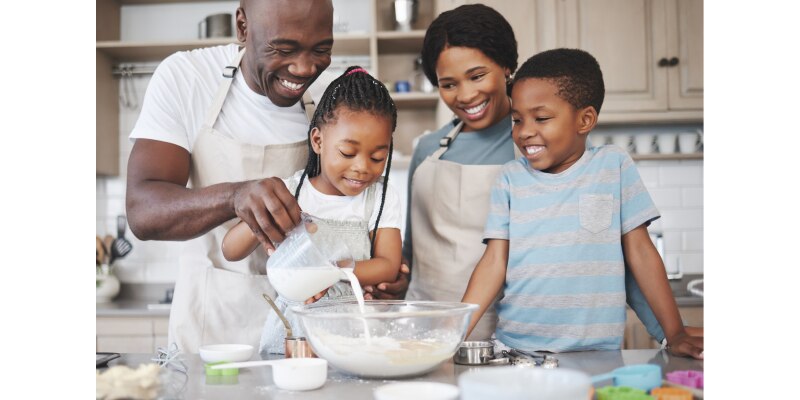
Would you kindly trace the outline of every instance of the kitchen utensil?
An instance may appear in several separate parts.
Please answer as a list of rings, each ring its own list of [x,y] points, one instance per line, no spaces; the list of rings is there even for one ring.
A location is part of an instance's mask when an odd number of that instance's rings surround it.
[[[285,327],[285,357],[290,358],[315,357],[310,345],[305,337],[294,337],[292,331],[291,325],[269,295],[264,293],[263,296],[276,313],[283,323]]]
[[[233,36],[232,31],[232,14],[228,13],[220,13],[207,16],[206,18],[198,23],[198,39],[208,38],[223,37],[227,38]]]
[[[694,388],[682,385],[665,379],[666,380],[662,380],[662,388],[667,387],[676,388],[681,389],[690,393],[694,396],[695,399],[704,399],[704,391],[701,389]]]
[[[504,349],[503,354],[510,356],[512,365],[532,364],[529,366],[540,366],[547,369],[558,368],[559,362],[556,357],[545,354],[537,354],[517,349],[512,349],[507,352]],[[525,363],[526,359],[532,361],[529,363]]]
[[[655,388],[651,391],[651,395],[654,399],[659,400],[693,400],[693,393],[684,389],[679,388],[675,387],[658,387],[660,388]]]
[[[96,352],[96,368],[107,367],[107,363],[112,360],[120,357],[120,353],[102,352]]]
[[[456,364],[469,365],[483,365],[488,364],[490,360],[494,358],[494,344],[490,341],[465,341],[460,344],[453,358]]]
[[[374,396],[376,400],[404,400],[408,399],[423,400],[457,400],[459,395],[459,389],[454,385],[444,383],[434,382],[414,381],[416,382],[404,382],[392,383],[380,386],[374,390]]]
[[[458,379],[458,384],[461,394],[461,400],[479,400],[492,399],[515,400],[531,399],[544,400],[565,400],[588,399],[591,391],[591,380],[588,375],[578,370],[564,369],[521,368],[510,366],[500,366],[493,368],[478,368],[462,373]]]
[[[680,153],[685,154],[691,154],[697,152],[698,148],[698,139],[699,137],[697,132],[693,131],[689,132],[678,133],[678,145]]]
[[[597,400],[653,400],[653,398],[644,391],[639,389],[625,386],[606,386],[597,390]]]
[[[635,135],[633,140],[636,154],[645,155],[652,154],[653,150],[654,135],[647,133],[640,133]]]
[[[621,148],[626,151],[628,151],[631,143],[631,136],[624,134],[612,134],[611,137],[611,143]]]
[[[677,134],[672,132],[664,132],[658,134],[657,139],[657,144],[660,154],[673,154],[676,152],[677,144]]]
[[[202,360],[207,363],[213,363],[226,362],[228,363],[245,361],[249,360],[252,355],[254,349],[252,345],[242,344],[216,344],[214,345],[207,345],[199,347],[199,353]]]
[[[103,264],[105,264],[106,255],[106,251],[105,246],[99,236],[96,236],[96,265],[99,266]]]
[[[395,23],[396,21],[397,30],[402,31],[412,31],[412,24],[417,20],[417,8],[418,10],[417,0],[394,0],[393,8]]]
[[[693,370],[678,370],[666,374],[666,380],[688,387],[702,389],[704,385],[704,376],[703,371]]]
[[[292,311],[298,316],[315,353],[321,358],[328,360],[332,366],[347,373],[365,377],[403,377],[423,374],[434,369],[447,359],[451,358],[464,338],[471,313],[476,309],[478,305],[454,302],[414,301],[367,301],[364,314],[360,310],[357,300],[340,302],[318,303],[293,307]]]
[[[348,248],[342,243],[337,241],[325,240],[324,235],[315,235],[317,225],[315,217],[302,213],[302,222],[289,232],[283,242],[278,245],[275,252],[267,259],[267,276],[271,284],[279,294],[292,301],[304,301],[342,279],[347,279],[341,268],[353,268],[355,264]]]
[[[129,254],[132,249],[132,244],[124,237],[127,226],[127,221],[125,215],[119,215],[117,218],[117,238],[113,241],[112,246],[112,262],[116,259],[124,257]]]
[[[395,91],[398,93],[405,93],[410,92],[411,88],[410,86],[410,82],[405,80],[395,81]]]
[[[110,265],[111,265],[112,259],[111,261],[112,255],[112,249],[114,238],[112,235],[108,234],[103,238],[103,242],[105,246],[106,252],[106,263]]]
[[[613,380],[615,386],[625,386],[642,390],[647,392],[660,385],[662,380],[661,369],[660,365],[650,364],[638,364],[621,367],[613,370],[609,373],[592,376],[592,383],[596,383],[611,379]]]
[[[109,302],[119,293],[121,284],[118,278],[112,273],[111,274],[105,264],[101,271],[102,272],[96,274],[96,303],[105,303]]]
[[[313,358],[285,358],[287,359],[266,360],[220,364],[209,367],[215,369],[247,368],[265,366],[271,366],[273,373],[273,382],[280,388],[286,390],[303,391],[316,389],[324,385],[327,378],[327,371],[328,363],[325,359]]]

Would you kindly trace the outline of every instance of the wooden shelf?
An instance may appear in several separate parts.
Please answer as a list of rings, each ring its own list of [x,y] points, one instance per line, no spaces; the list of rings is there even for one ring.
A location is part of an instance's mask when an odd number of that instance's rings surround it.
[[[425,34],[425,30],[415,30],[406,32],[398,31],[380,31],[376,33],[378,45],[378,54],[385,54],[419,53],[422,46]]]
[[[436,92],[432,93],[412,92],[402,93],[393,92],[391,96],[398,108],[429,108],[435,111],[435,108],[439,99],[439,96]]]
[[[598,119],[598,125],[620,124],[643,123],[670,124],[678,122],[703,122],[703,110],[691,110],[687,111],[665,111],[643,112],[600,112]]]
[[[635,154],[631,154],[632,159],[636,161],[649,160],[703,160],[703,152],[699,153],[695,153],[685,154],[681,153],[669,154],[649,154],[645,155]]]
[[[178,51],[184,51],[239,42],[234,36],[229,38],[219,38],[178,41],[155,42],[119,41],[96,41],[96,49],[103,53],[116,62],[128,62],[159,61]],[[370,54],[370,34],[335,34],[333,53],[337,55]]]

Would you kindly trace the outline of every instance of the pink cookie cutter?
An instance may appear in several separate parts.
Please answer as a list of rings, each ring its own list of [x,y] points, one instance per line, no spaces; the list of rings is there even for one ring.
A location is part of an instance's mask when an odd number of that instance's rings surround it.
[[[702,389],[704,385],[703,371],[691,370],[679,370],[665,374],[668,381],[692,388]]]

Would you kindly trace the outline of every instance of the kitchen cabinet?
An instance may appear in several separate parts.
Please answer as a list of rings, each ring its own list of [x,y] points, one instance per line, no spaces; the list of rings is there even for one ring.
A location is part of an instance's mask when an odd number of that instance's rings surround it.
[[[580,48],[594,54],[602,68],[606,87],[606,95],[599,123],[682,121],[702,121],[703,111],[703,2],[699,0],[538,0],[535,12],[537,30],[536,49],[540,51],[559,47]]]
[[[166,347],[168,332],[168,316],[160,316],[96,317],[96,352],[137,353],[155,353],[157,347]]]
[[[660,348],[660,343],[654,340],[647,331],[644,325],[638,318],[633,310],[628,307],[626,324],[623,342],[623,349],[656,349]],[[703,306],[681,306],[679,312],[685,326],[703,327]]]
[[[97,175],[115,176],[119,174],[119,81],[113,72],[116,65],[123,63],[159,61],[175,52],[236,42],[236,37],[205,39],[149,42],[120,40],[120,6],[125,5],[139,5],[177,3],[200,3],[208,0],[97,0],[96,50],[97,73]],[[390,87],[398,80],[411,80],[414,70],[414,61],[420,52],[426,28],[438,13],[437,1],[420,1],[416,20],[411,31],[403,32],[394,30],[392,0],[361,0],[358,5],[364,4],[371,9],[371,31],[364,33],[334,33],[333,55],[353,55],[368,56],[370,61],[370,72]],[[392,93],[398,108],[398,127],[395,133],[395,149],[410,157],[412,150],[412,140],[426,130],[436,129],[436,106],[439,101],[438,92],[425,93],[413,89],[408,93]]]

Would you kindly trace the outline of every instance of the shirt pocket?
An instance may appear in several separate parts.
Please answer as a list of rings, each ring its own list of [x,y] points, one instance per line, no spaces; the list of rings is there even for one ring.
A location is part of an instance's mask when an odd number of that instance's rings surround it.
[[[579,200],[579,217],[581,227],[592,233],[599,233],[607,229],[611,226],[613,210],[613,194],[581,194]]]

